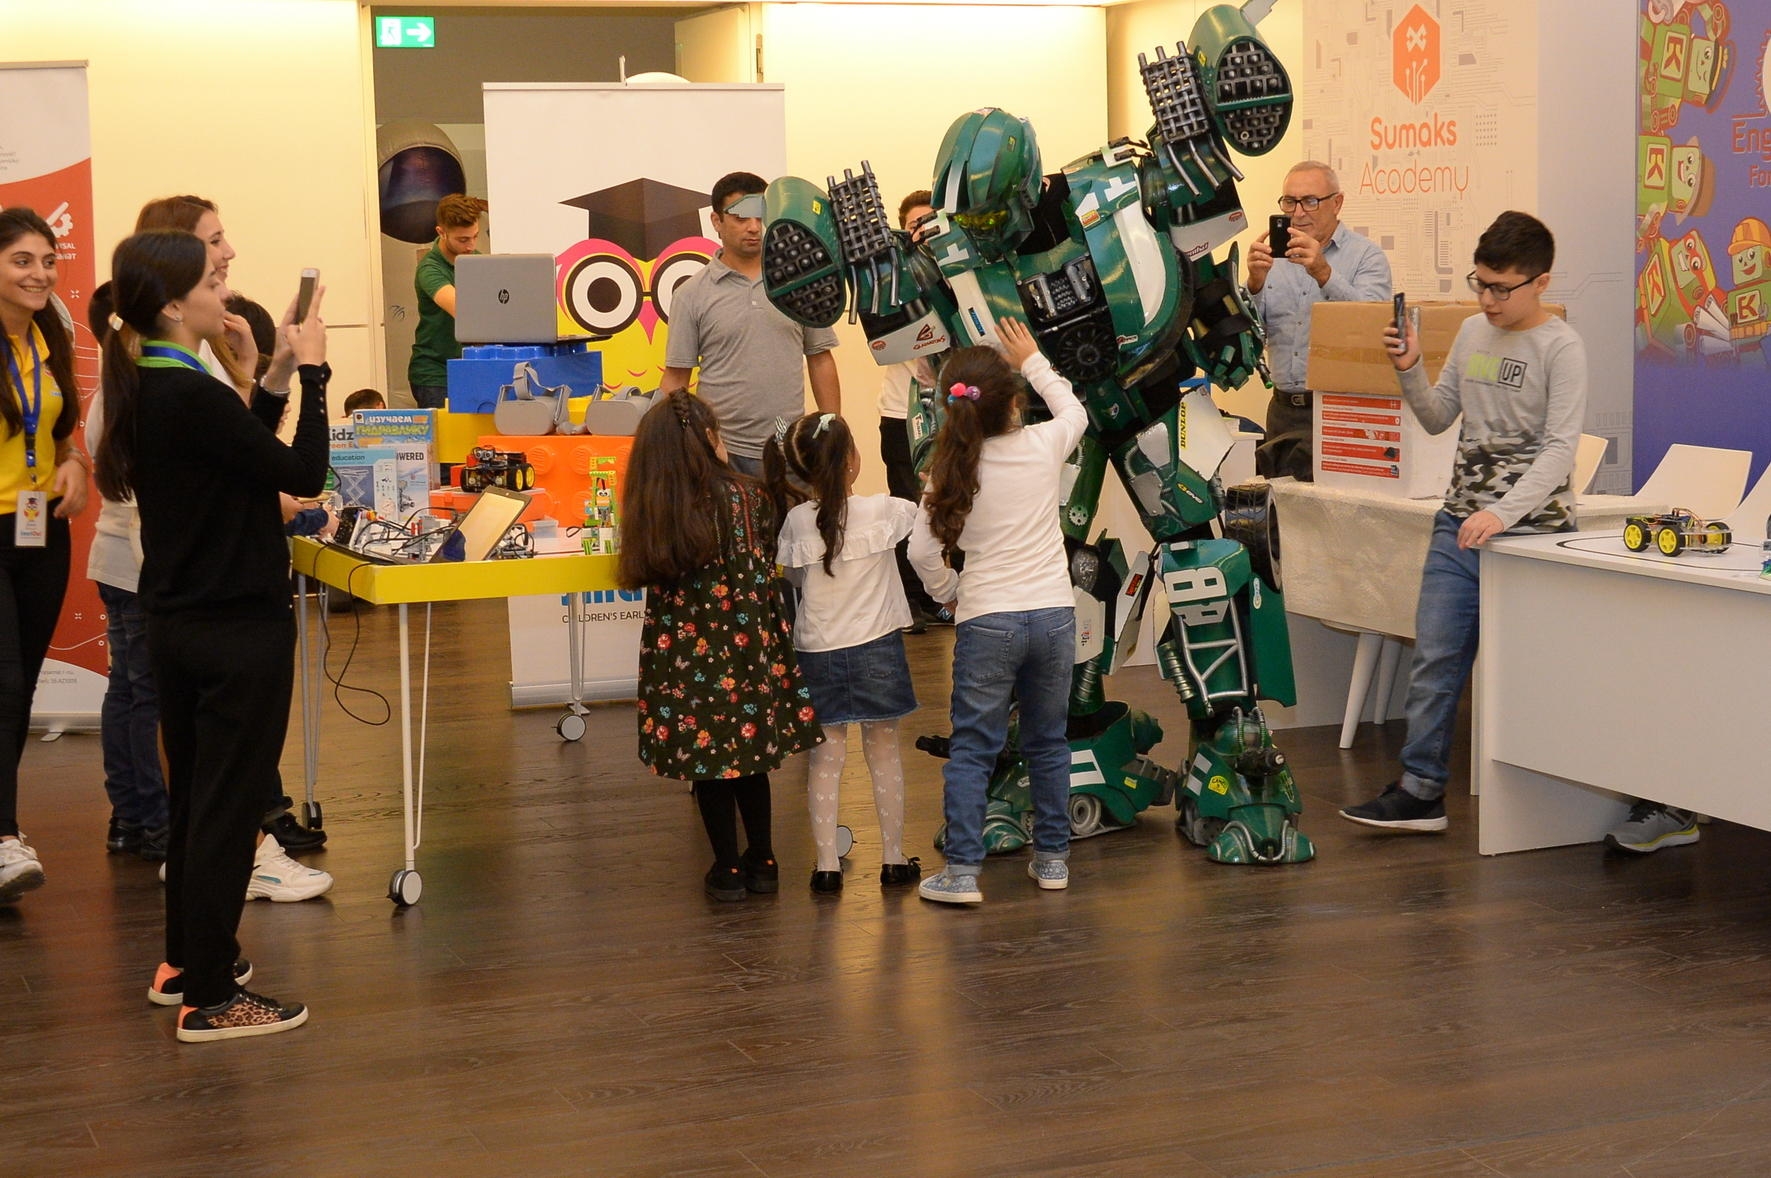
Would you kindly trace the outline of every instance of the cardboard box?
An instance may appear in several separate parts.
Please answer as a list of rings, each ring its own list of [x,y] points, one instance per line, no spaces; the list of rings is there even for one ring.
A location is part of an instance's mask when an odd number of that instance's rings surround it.
[[[1455,421],[1439,435],[1429,435],[1403,401],[1397,373],[1384,346],[1383,330],[1393,319],[1391,302],[1318,302],[1313,308],[1307,380],[1315,395],[1313,407],[1313,469],[1316,482],[1411,498],[1441,497],[1449,485],[1461,426]],[[1428,381],[1437,381],[1463,322],[1480,309],[1475,302],[1410,302],[1419,315],[1417,329]],[[1561,304],[1544,304],[1554,315],[1566,314]]]
[[[404,522],[425,509],[429,501],[429,493],[436,480],[435,442],[437,412],[429,409],[381,409],[356,411],[353,415],[354,444],[359,448],[391,448],[395,451],[398,489],[397,506],[389,518]]]

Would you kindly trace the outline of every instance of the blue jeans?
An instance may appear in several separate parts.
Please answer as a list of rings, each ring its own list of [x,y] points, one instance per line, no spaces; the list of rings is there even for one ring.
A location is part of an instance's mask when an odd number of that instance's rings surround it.
[[[107,639],[110,659],[109,676],[101,711],[101,740],[106,788],[114,817],[150,829],[164,828],[169,822],[168,797],[162,774],[158,748],[158,700],[148,651],[145,616],[136,594],[101,582],[96,585],[107,615]]]
[[[945,857],[949,871],[975,875],[985,858],[982,834],[989,780],[1006,739],[1011,697],[1019,698],[1019,748],[1029,770],[1034,817],[1034,849],[1038,859],[1067,859],[1070,831],[1067,811],[1071,758],[1066,736],[1069,691],[1075,659],[1075,621],[1072,607],[984,615],[958,624],[955,634],[950,755],[944,767]]]
[[[1462,520],[1442,510],[1437,514],[1423,573],[1416,619],[1416,638],[1406,705],[1407,737],[1401,753],[1401,788],[1414,797],[1431,801],[1443,796],[1449,776],[1449,758],[1460,697],[1476,656],[1479,631],[1479,549],[1458,549],[1457,536]]]
[[[418,408],[447,410],[447,386],[411,385],[410,390]]]

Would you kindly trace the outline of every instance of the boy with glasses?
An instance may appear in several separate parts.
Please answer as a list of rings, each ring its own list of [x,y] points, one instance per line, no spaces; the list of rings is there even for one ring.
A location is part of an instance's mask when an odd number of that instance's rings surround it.
[[[1388,301],[1391,296],[1391,270],[1381,247],[1342,224],[1337,217],[1345,201],[1335,172],[1325,163],[1306,161],[1293,166],[1285,178],[1278,208],[1290,218],[1288,240],[1274,243],[1263,233],[1248,250],[1246,283],[1267,332],[1268,363],[1275,387],[1266,418],[1266,440],[1256,453],[1260,472],[1269,477],[1292,475],[1306,482],[1312,478],[1312,394],[1306,383],[1312,305],[1320,301]]]
[[[1505,212],[1483,233],[1475,249],[1475,268],[1468,277],[1481,313],[1464,320],[1436,385],[1428,387],[1417,334],[1410,324],[1404,340],[1392,324],[1384,335],[1405,399],[1428,432],[1440,433],[1462,414],[1463,423],[1450,488],[1436,517],[1417,605],[1416,643],[1406,704],[1407,736],[1401,754],[1401,776],[1372,801],[1340,810],[1341,817],[1362,825],[1407,832],[1443,832],[1448,826],[1443,803],[1458,705],[1476,653],[1478,636],[1479,548],[1497,534],[1572,531],[1576,525],[1572,471],[1586,406],[1587,364],[1581,337],[1541,304],[1554,258],[1553,236],[1540,221],[1522,212]]]

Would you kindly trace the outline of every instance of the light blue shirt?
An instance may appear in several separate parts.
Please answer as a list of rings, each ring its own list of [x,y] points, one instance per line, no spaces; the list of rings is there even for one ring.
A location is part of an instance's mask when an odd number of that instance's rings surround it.
[[[1383,250],[1372,241],[1353,232],[1343,220],[1336,228],[1321,254],[1332,270],[1329,281],[1320,287],[1302,265],[1285,259],[1276,259],[1261,290],[1252,297],[1266,327],[1268,366],[1276,388],[1282,391],[1305,391],[1308,387],[1306,378],[1312,306],[1319,301],[1388,301],[1391,297],[1391,269]]]

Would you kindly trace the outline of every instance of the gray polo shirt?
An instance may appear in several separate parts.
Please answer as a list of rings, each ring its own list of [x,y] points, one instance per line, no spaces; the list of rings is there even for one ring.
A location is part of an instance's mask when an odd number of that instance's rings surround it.
[[[697,392],[718,416],[722,438],[731,454],[758,459],[778,416],[793,420],[805,413],[805,358],[836,347],[836,334],[828,328],[801,327],[768,302],[761,278],[753,281],[729,267],[717,256],[676,292],[670,312],[665,364],[669,367],[700,370]]]
[[[1267,359],[1275,387],[1282,391],[1303,391],[1309,388],[1306,379],[1312,307],[1318,301],[1388,301],[1391,296],[1391,269],[1382,248],[1340,222],[1322,252],[1332,271],[1329,283],[1319,286],[1301,264],[1284,259],[1276,259],[1260,292],[1252,296],[1267,331]]]

